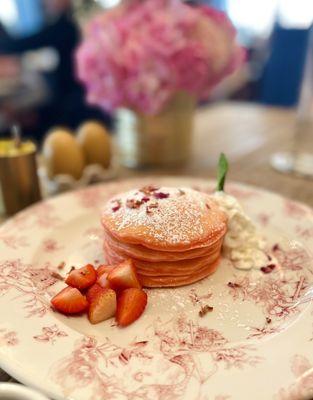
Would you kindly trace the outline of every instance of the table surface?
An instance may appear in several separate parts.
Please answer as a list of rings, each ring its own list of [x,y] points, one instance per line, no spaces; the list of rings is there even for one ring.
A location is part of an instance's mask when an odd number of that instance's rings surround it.
[[[313,181],[299,177],[280,174],[271,168],[269,162],[270,157],[274,152],[291,149],[294,142],[294,135],[296,123],[296,115],[295,110],[260,106],[248,103],[222,103],[207,107],[200,108],[196,113],[194,135],[193,155],[190,164],[182,168],[174,168],[163,170],[144,171],[119,169],[118,177],[122,178],[141,175],[154,174],[189,175],[211,178],[215,177],[217,159],[221,151],[226,153],[230,163],[230,169],[228,179],[239,181],[272,190],[292,199],[301,201],[313,207]],[[9,376],[0,370],[0,381],[13,380]],[[310,143],[306,144],[311,146],[313,154],[313,131]]]
[[[270,165],[270,158],[273,153],[292,149],[296,130],[296,113],[294,109],[267,107],[249,103],[226,102],[201,108],[197,111],[195,120],[193,154],[191,162],[183,168],[168,168],[164,170],[142,171],[132,171],[123,169],[118,172],[121,177],[138,175],[145,175],[150,173],[159,174],[189,175],[215,178],[217,161],[220,152],[224,152],[228,157],[230,164],[228,179],[254,185],[277,192],[289,198],[303,202],[313,207],[313,181],[299,176],[281,174],[273,169]],[[309,145],[313,155],[313,126],[312,133],[304,144],[304,137],[296,141],[297,145],[308,151]]]

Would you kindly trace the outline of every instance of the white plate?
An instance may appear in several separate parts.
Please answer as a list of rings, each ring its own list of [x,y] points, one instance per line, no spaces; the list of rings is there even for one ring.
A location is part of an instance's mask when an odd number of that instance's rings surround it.
[[[203,190],[213,190],[214,183],[201,180],[177,178],[151,178],[105,184],[66,194],[39,204],[19,214],[0,228],[0,364],[6,371],[25,384],[38,388],[54,399],[98,400],[102,399],[161,400],[184,399],[193,400],[264,399],[287,400],[306,399],[313,395],[313,307],[310,301],[293,307],[294,302],[304,297],[313,281],[313,260],[310,251],[313,245],[313,211],[307,207],[262,190],[236,184],[228,185],[227,191],[237,196],[248,213],[264,230],[268,239],[269,249],[275,246],[275,254],[280,263],[269,275],[257,270],[248,272],[235,270],[226,259],[215,274],[199,283],[178,289],[157,289],[148,291],[149,304],[142,317],[129,327],[122,329],[114,326],[114,321],[110,320],[95,326],[90,325],[85,317],[65,317],[51,310],[49,300],[64,284],[50,276],[52,271],[65,273],[71,266],[103,261],[99,210],[104,201],[114,193],[151,182],[155,183],[182,186],[190,185]],[[204,303],[214,307],[213,311],[202,318],[197,314]],[[62,272],[56,268],[62,262],[67,263]]]
[[[0,399],[5,400],[48,400],[48,398],[40,393],[20,384],[12,383],[0,383]]]

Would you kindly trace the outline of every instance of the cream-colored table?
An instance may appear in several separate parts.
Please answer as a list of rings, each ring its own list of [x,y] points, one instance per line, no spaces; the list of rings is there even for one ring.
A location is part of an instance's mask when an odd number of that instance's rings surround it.
[[[135,175],[160,174],[180,174],[211,178],[215,177],[216,163],[220,152],[226,152],[231,165],[229,179],[239,181],[272,190],[291,198],[308,204],[313,207],[313,181],[302,178],[280,174],[272,169],[269,164],[269,158],[274,152],[289,149],[292,144],[295,121],[295,111],[286,109],[262,107],[254,104],[236,103],[223,103],[199,109],[196,114],[193,153],[192,159],[189,165],[183,168],[172,168],[164,170],[144,171],[132,171],[121,168],[118,172],[120,178],[130,177]],[[12,379],[0,370],[0,381],[6,381]]]

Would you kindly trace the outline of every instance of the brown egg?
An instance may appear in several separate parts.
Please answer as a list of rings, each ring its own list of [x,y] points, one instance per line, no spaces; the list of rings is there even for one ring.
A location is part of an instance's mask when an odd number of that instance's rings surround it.
[[[77,135],[77,140],[81,147],[84,153],[86,162],[88,164],[99,164],[105,168],[109,167],[111,159],[111,139],[109,134],[107,130],[103,125],[98,122],[94,121],[87,121],[78,128]]]
[[[49,132],[44,142],[43,149],[43,155],[46,163],[48,175],[51,178],[60,174],[68,174],[78,180],[82,175],[85,163],[83,152],[70,131],[63,128],[55,128]]]

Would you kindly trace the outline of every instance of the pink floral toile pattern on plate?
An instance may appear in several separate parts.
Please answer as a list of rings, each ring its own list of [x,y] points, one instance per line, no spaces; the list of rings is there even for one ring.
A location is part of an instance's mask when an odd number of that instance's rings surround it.
[[[284,202],[284,208],[285,214],[289,217],[294,218],[296,219],[305,217],[311,214],[311,211],[306,207],[299,203],[286,199]]]
[[[0,237],[0,241],[8,247],[14,249],[19,249],[20,247],[24,247],[28,246],[28,242],[26,237],[24,236],[19,236],[12,234],[1,234]]]
[[[57,339],[59,338],[68,336],[68,335],[65,331],[60,330],[56,324],[53,324],[55,325],[44,327],[42,329],[42,333],[34,336],[34,339],[41,342],[54,344]]]
[[[286,250],[281,247],[277,245],[273,247],[273,253],[275,257],[279,262],[283,269],[284,270],[298,271],[303,270],[307,270],[312,271],[312,258],[306,249],[302,246],[297,245],[293,245],[292,248]]]
[[[268,226],[268,225],[270,221],[271,215],[265,212],[264,212],[257,214],[257,220],[261,226],[265,227]]]
[[[266,322],[264,326],[260,328],[258,327],[250,327],[250,332],[248,336],[247,335],[247,339],[262,339],[267,336],[270,335],[277,333],[281,331],[281,328],[280,328],[276,326],[275,327],[269,326],[270,325]]]
[[[283,388],[275,395],[274,400],[295,400],[308,399],[313,397],[313,365],[305,356],[301,355],[294,355],[291,359],[291,370],[293,374],[296,379],[294,383],[287,388]]]
[[[233,345],[218,331],[201,326],[188,320],[185,316],[181,316],[175,321],[169,321],[165,324],[156,320],[153,332],[153,348],[150,340],[142,341],[133,341],[126,349],[114,344],[108,339],[102,343],[98,343],[95,339],[86,337],[78,343],[73,353],[65,358],[56,366],[51,367],[57,372],[53,373],[54,378],[63,389],[64,393],[68,396],[75,392],[78,386],[90,386],[93,394],[92,400],[102,399],[104,395],[113,399],[115,395],[120,399],[181,399],[191,380],[197,380],[196,386],[200,396],[201,386],[221,369],[242,369],[256,365],[262,361],[261,357],[254,355],[254,348],[249,345]],[[157,361],[159,371],[166,370],[171,371],[172,379],[170,383],[161,378],[158,384],[151,384],[151,371]],[[126,388],[120,380],[119,375],[126,375],[133,380],[133,390]]]
[[[203,305],[203,302],[205,302],[212,298],[213,294],[210,292],[201,295],[197,294],[196,290],[193,287],[189,292],[189,297],[193,305]]]
[[[90,208],[97,208],[101,206],[103,204],[104,200],[103,192],[98,189],[98,187],[93,187],[88,190],[89,191],[81,190],[77,191],[75,195],[78,201],[81,206],[87,209]]]
[[[313,228],[303,228],[302,226],[298,225],[297,224],[296,229],[295,227],[296,231],[299,235],[300,237],[305,239],[309,239],[313,238]]]
[[[45,315],[50,306],[45,297],[50,291],[51,286],[55,284],[57,280],[52,275],[52,271],[49,267],[35,268],[29,264],[25,264],[20,259],[10,260],[0,263],[0,295],[5,295],[7,291],[15,290],[15,298],[23,298],[23,307],[26,312],[27,317],[35,316],[42,317]]]
[[[1,329],[0,327],[0,347],[3,346],[16,346],[18,343],[17,333],[15,331],[11,331],[6,329]]]
[[[299,280],[291,282],[276,276],[263,278],[263,280],[259,280],[257,284],[247,276],[239,279],[235,279],[229,287],[229,293],[232,297],[234,301],[250,301],[262,307],[264,314],[272,317],[285,318],[289,316],[290,314],[299,312],[298,311],[297,307],[292,307],[294,299],[294,295],[298,287]],[[305,291],[306,285],[304,280],[298,295]],[[290,290],[291,286],[294,290]]]
[[[33,207],[33,216],[35,220],[34,222],[38,227],[47,228],[51,228],[58,225],[60,223],[61,219],[60,217],[55,215],[55,210],[51,202],[43,202],[38,205]]]
[[[55,239],[50,239],[48,238],[44,240],[43,245],[44,251],[49,252],[54,252],[59,250],[63,248]]]
[[[254,190],[251,188],[241,188],[236,185],[230,184],[226,185],[226,191],[231,195],[237,198],[239,201],[258,197],[260,196],[260,194],[258,190]]]

